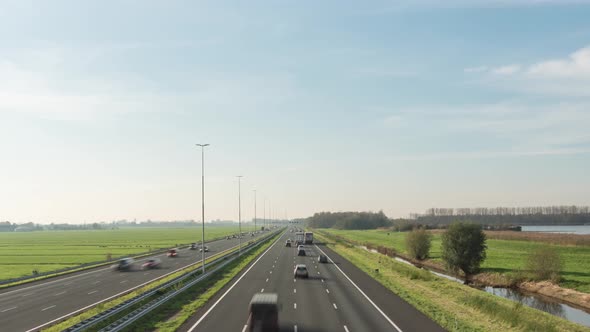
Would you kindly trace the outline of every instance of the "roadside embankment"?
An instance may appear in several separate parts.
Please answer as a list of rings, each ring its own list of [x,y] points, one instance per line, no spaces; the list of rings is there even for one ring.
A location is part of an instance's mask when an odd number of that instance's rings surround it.
[[[434,275],[427,271],[396,261],[393,257],[377,255],[357,247],[350,243],[316,230],[315,233],[318,240],[323,242],[332,249],[351,262],[446,329],[452,331],[590,331],[588,328],[528,307],[516,302],[501,298],[461,284]]]

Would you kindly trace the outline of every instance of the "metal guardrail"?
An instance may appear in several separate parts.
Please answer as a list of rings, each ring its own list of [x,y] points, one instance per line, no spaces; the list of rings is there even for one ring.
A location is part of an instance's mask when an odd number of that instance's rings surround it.
[[[112,264],[124,257],[129,257],[140,258],[165,253],[170,248],[156,248],[152,251],[139,253],[132,255],[123,255],[114,257],[110,260],[103,260],[85,263],[65,268],[55,270],[36,273],[15,278],[0,280],[0,286],[28,280],[35,281],[39,278],[58,276],[65,274],[68,272],[73,272]],[[223,236],[206,241],[205,243],[208,243],[224,239]],[[181,244],[174,247],[180,248],[189,247],[189,244]]]
[[[145,304],[140,308],[135,310],[100,331],[120,331],[159,306],[175,296],[181,293],[195,284],[205,279],[239,257],[239,253],[234,250],[211,261],[205,264],[206,267],[217,266],[199,277],[192,280],[176,290],[167,293]],[[174,286],[180,284],[184,281],[201,273],[200,268],[175,278],[147,292],[121,303],[116,306],[87,319],[62,331],[71,332],[80,332],[108,319],[117,314],[129,309],[138,303],[151,297],[161,291]],[[242,249],[242,253],[247,252],[260,245],[281,231],[277,231],[271,233],[255,242],[248,245]],[[200,261],[194,264],[201,264]]]

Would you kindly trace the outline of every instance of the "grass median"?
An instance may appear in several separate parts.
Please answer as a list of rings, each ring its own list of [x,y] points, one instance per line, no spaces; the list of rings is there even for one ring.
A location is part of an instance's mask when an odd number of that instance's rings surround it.
[[[548,332],[569,331],[590,331],[588,328],[551,315],[493,295],[436,276],[427,271],[399,262],[392,258],[386,256],[374,254],[350,245],[344,242],[315,233],[314,235],[332,249],[429,317],[444,328],[450,331],[544,331]]]
[[[203,282],[201,282],[150,313],[149,318],[136,323],[134,326],[126,329],[123,331],[138,331],[155,330],[161,332],[171,332],[175,331],[183,324],[212,297],[236,276],[249,264],[273,244],[280,235],[278,233],[258,248],[242,256],[242,258],[232,262]]]

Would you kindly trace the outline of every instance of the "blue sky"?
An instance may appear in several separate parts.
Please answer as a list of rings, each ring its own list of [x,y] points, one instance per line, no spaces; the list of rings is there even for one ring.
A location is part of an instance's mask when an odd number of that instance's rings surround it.
[[[116,219],[200,219],[200,153],[194,143],[211,143],[206,150],[206,219],[237,219],[237,175],[242,175],[243,220],[253,218],[255,188],[257,192],[258,216],[266,215],[304,217],[319,211],[380,210],[395,218],[432,207],[508,206],[570,204],[586,205],[590,196],[590,18],[590,1],[424,1],[319,2],[288,1],[208,2],[184,1],[0,1],[0,220],[46,222],[110,221]]]

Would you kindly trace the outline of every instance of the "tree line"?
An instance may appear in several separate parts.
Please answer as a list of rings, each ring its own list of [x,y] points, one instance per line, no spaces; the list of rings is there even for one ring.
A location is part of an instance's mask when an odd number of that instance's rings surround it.
[[[590,207],[586,206],[565,205],[561,206],[511,207],[498,207],[488,208],[484,207],[468,208],[431,208],[426,210],[424,214],[412,214],[411,219],[420,224],[429,225],[434,225],[439,224],[448,225],[455,221],[471,221],[479,224],[492,225],[538,225],[561,224],[563,225],[590,224]]]
[[[376,213],[372,212],[324,212],[316,213],[305,220],[306,226],[314,228],[331,228],[352,230],[373,229],[392,226],[391,220],[381,211]]]

